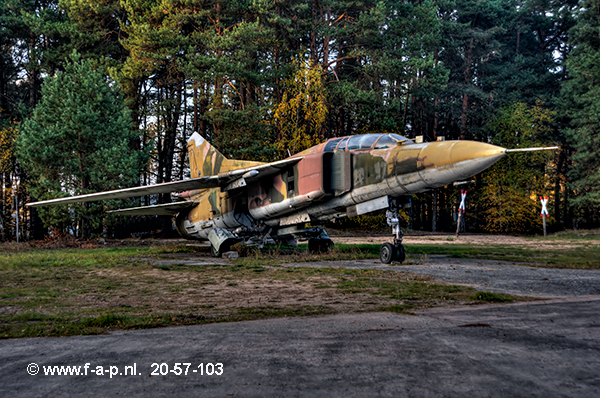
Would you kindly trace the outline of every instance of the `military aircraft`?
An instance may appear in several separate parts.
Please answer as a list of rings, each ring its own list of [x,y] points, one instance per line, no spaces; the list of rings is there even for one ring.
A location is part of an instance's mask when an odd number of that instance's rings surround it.
[[[443,186],[458,180],[463,180],[485,170],[509,152],[552,149],[557,147],[547,148],[507,149],[490,144],[472,141],[442,141],[418,143],[397,134],[365,134],[331,139],[283,160],[267,163],[227,159],[197,132],[187,141],[192,179],[29,203],[31,207],[124,198],[170,192],[173,203],[122,209],[110,212],[122,215],[173,215],[177,230],[184,239],[209,240],[213,256],[219,256],[237,242],[243,241],[249,244],[264,244],[269,235],[279,244],[297,245],[296,237],[307,239],[310,251],[317,252],[333,248],[333,242],[322,227],[307,227],[306,224],[343,217],[351,217],[387,208],[387,222],[392,228],[393,242],[381,245],[380,258],[383,263],[401,262],[405,259],[399,213],[401,197]]]

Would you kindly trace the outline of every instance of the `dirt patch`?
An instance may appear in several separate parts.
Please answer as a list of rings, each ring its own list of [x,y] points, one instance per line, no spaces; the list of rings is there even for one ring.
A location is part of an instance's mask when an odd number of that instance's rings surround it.
[[[0,271],[2,294],[0,298],[0,338],[101,333],[111,328],[133,329],[150,327],[254,319],[269,317],[370,311],[386,309],[398,312],[443,305],[480,302],[472,288],[431,284],[426,276],[372,269],[281,267],[233,264],[223,259],[214,259],[201,253],[172,253],[132,258],[128,261],[131,250],[124,248],[125,257],[117,255],[114,250],[68,251],[68,257],[60,250],[51,250],[27,255],[28,266],[10,266]]]
[[[110,285],[125,280],[131,281],[125,290],[116,288],[115,294],[83,295],[73,298],[77,304],[87,302],[86,309],[95,309],[106,306],[115,307],[137,308],[141,314],[149,310],[155,313],[168,312],[201,312],[204,317],[217,318],[225,316],[233,311],[259,307],[297,308],[309,306],[319,308],[327,308],[329,312],[371,311],[390,304],[399,304],[398,300],[389,301],[389,297],[373,295],[371,289],[366,288],[364,292],[354,291],[350,294],[338,288],[340,281],[345,280],[354,281],[354,275],[347,275],[343,269],[331,274],[308,270],[285,270],[274,268],[262,268],[240,269],[227,265],[202,266],[196,270],[194,265],[187,265],[180,259],[169,259],[169,254],[151,262],[163,268],[146,269],[141,271],[118,269],[106,269],[94,271],[95,275]],[[430,278],[393,274],[389,278],[400,281],[425,281]],[[210,262],[210,258],[194,256],[187,259],[191,261],[206,260]],[[188,269],[178,271],[181,266]],[[427,303],[432,306],[435,299]]]
[[[155,311],[190,311],[201,310],[204,315],[217,317],[234,308],[252,307],[276,305],[281,306],[300,306],[308,304],[312,306],[332,306],[338,311],[352,310],[361,306],[361,297],[346,298],[335,292],[336,278],[328,275],[310,276],[282,276],[271,270],[259,272],[255,270],[234,272],[230,266],[220,267],[215,266],[203,271],[185,271],[153,269],[135,273],[127,270],[101,270],[94,273],[103,278],[136,281],[128,287],[126,294],[116,295],[105,295],[101,301],[97,296],[87,302],[97,302],[102,305],[123,305],[131,307],[146,308],[151,307]],[[170,267],[177,268],[175,260]],[[151,288],[152,294],[144,293]]]

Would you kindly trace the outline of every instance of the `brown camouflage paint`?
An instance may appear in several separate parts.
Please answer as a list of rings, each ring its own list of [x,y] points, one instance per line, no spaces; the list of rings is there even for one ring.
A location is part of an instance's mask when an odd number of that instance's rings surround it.
[[[453,164],[479,156],[496,156],[500,147],[474,142],[461,141],[459,146],[456,140],[418,144],[400,142],[395,146],[382,149],[367,148],[351,150],[351,174],[352,190],[358,189],[362,192],[370,186],[381,186],[388,179],[406,175],[412,182],[422,170],[442,168],[451,168]],[[248,209],[252,211],[258,209],[274,209],[272,214],[290,214],[298,210],[292,206],[286,207],[283,202],[292,204],[297,199],[313,197],[325,206],[328,198],[333,198],[336,194],[324,185],[324,173],[331,173],[324,161],[325,142],[293,156],[305,156],[297,164],[273,176],[268,176],[252,183],[247,188]],[[189,144],[190,158],[190,165],[193,177],[213,175],[260,164],[255,162],[228,160],[205,140],[201,142],[191,140]],[[221,192],[220,188],[186,192],[179,197],[196,201],[200,204],[191,210],[187,218],[190,223],[195,224],[226,217],[229,213],[232,217],[235,204],[234,197],[230,197],[228,192]],[[308,206],[313,203],[312,199],[303,202],[302,206]],[[270,214],[269,210],[255,214]]]

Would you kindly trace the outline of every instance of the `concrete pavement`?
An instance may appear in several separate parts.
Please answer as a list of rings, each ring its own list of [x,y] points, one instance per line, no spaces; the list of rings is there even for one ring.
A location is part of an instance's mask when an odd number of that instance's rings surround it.
[[[596,295],[543,302],[477,306],[431,310],[412,316],[390,313],[365,313],[277,319],[133,331],[119,331],[108,335],[0,340],[0,397],[63,396],[164,396],[249,397],[292,396],[361,397],[365,396],[450,397],[506,397],[535,396],[600,397],[600,300]],[[44,375],[44,366],[83,366],[90,363],[87,376]],[[120,373],[135,364],[136,376],[91,374],[99,366],[106,370]],[[200,363],[206,373],[206,363],[223,364],[221,375],[200,375]],[[176,375],[175,363],[190,363],[187,374]],[[29,375],[26,369],[31,362],[39,365],[39,374]],[[159,374],[168,368],[166,377]]]

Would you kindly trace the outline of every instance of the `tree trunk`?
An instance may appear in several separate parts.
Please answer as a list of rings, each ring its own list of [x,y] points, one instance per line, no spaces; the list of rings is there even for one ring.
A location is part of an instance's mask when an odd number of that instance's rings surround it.
[[[6,58],[0,54],[0,119],[3,119],[9,115],[7,104],[8,105],[7,85],[8,81],[7,70],[7,65]]]
[[[198,132],[198,92],[197,83],[193,81],[193,126],[194,132]]]
[[[312,27],[310,35],[310,49],[311,67],[317,64],[318,57],[317,53],[317,49],[316,34],[315,29],[319,22],[318,17],[317,8],[318,10],[318,4],[317,0],[313,0],[311,9],[313,26]]]
[[[468,109],[469,97],[467,93],[467,90],[471,83],[471,73],[472,51],[474,40],[472,37],[467,52],[465,56],[464,88],[462,108],[461,123],[460,139],[462,140],[466,139],[467,133],[467,113]]]
[[[163,148],[165,161],[164,176],[164,181],[169,183],[172,179],[172,173],[173,169],[175,145],[177,134],[177,128],[181,112],[182,84],[184,82],[180,81],[170,86],[169,95],[169,102],[167,114],[165,120],[165,143]]]
[[[438,110],[437,112],[438,104],[438,94],[436,93],[434,100],[434,111],[433,130],[432,135],[433,141],[437,141],[438,119]],[[435,67],[437,67],[439,62],[438,57],[438,49],[434,50],[434,63]]]
[[[558,159],[555,179],[554,200],[554,205],[555,223],[559,229],[563,229],[564,225],[561,221],[561,214],[560,210],[561,198],[561,176],[563,172],[564,158],[564,154],[562,150],[558,153]]]

